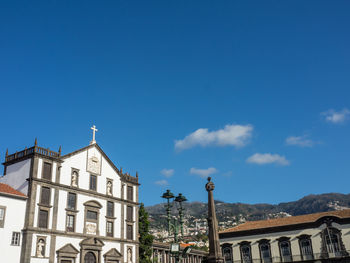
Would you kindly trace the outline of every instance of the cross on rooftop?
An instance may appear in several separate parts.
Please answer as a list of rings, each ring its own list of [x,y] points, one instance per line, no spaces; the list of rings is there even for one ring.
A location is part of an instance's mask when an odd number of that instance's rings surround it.
[[[91,142],[89,143],[91,144],[95,144],[96,142],[95,138],[95,134],[98,130],[94,124],[91,128],[92,131],[93,129],[93,137]]]

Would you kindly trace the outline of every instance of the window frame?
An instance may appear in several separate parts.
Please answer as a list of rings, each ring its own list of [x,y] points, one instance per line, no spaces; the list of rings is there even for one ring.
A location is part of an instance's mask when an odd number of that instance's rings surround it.
[[[127,224],[126,239],[129,240],[134,240],[134,233],[133,224]],[[129,236],[129,227],[131,229],[131,233],[130,235],[132,236]]]
[[[290,238],[288,237],[282,237],[278,239],[278,244],[280,255],[281,262],[291,262],[293,259],[292,249],[291,247]],[[283,255],[282,245],[284,244],[288,244],[289,251],[289,255]]]
[[[6,216],[6,206],[0,206],[0,209],[3,210],[3,217],[4,218],[0,219],[0,228],[4,228]]]
[[[271,240],[263,239],[259,241],[258,240],[259,245],[259,249],[260,261],[263,263],[271,263],[272,261],[272,257],[270,241]],[[267,250],[269,254],[269,257],[263,257],[263,253],[262,246],[267,246]]]
[[[48,209],[47,209],[40,207],[38,211],[38,225],[37,223],[38,228],[47,229],[49,228],[49,219],[50,213],[49,215],[50,210]],[[47,213],[46,223],[46,227],[40,226],[41,219],[40,214],[41,210],[42,211]]]
[[[11,246],[20,246],[21,232],[14,231],[12,232],[11,241]],[[17,241],[16,238],[16,234],[17,236]]]
[[[76,211],[77,207],[77,195],[76,193],[68,192],[67,197],[67,209],[69,210]],[[76,196],[74,198],[74,206],[73,208],[69,206],[70,202],[70,195],[72,196]]]
[[[106,217],[110,218],[114,218],[115,212],[115,206],[114,202],[111,201],[107,201],[106,206]]]
[[[312,260],[314,258],[312,242],[311,237],[310,235],[303,235],[298,237],[299,240],[298,241],[300,253],[302,260]],[[304,252],[302,244],[303,241],[308,241],[310,245],[310,249],[308,249],[312,252],[310,254],[306,254],[302,253]]]
[[[86,226],[88,222],[95,223],[96,225],[96,231],[95,235],[99,235],[99,228],[100,214],[100,210],[102,207],[102,206],[99,202],[92,200],[91,200],[84,203],[85,210],[84,213],[84,222],[83,233],[89,235],[93,235],[87,233],[87,228]],[[88,213],[88,211],[95,212],[97,215],[97,219],[88,219],[87,215]]]
[[[66,232],[75,232],[76,221],[76,217],[75,214],[69,213],[67,213],[66,216]],[[73,225],[72,227],[68,225],[70,223],[69,218],[70,217],[74,218],[73,219]]]
[[[133,201],[134,197],[133,199],[134,195],[134,190],[132,185],[127,185],[127,200],[129,201]]]
[[[108,220],[106,222],[106,236],[110,237],[114,237],[114,221]],[[111,230],[109,233],[108,229],[108,225],[111,224]]]
[[[97,191],[97,175],[91,174],[90,172],[89,186],[89,190],[92,191]],[[92,189],[92,178],[95,178],[95,182],[94,187],[96,189]]]
[[[252,255],[251,246],[250,242],[246,241],[242,241],[244,242],[239,243],[240,247],[241,261],[243,263],[252,263]],[[248,260],[244,259],[243,254],[243,248],[245,248],[246,246],[249,250],[249,256]]]
[[[53,167],[53,163],[45,160],[43,160],[42,169],[41,179],[47,180],[48,181],[52,181]],[[46,175],[45,170],[45,164],[50,166],[50,169],[49,178],[46,178],[45,175]]]
[[[133,222],[134,214],[134,210],[133,212],[134,208],[131,206],[127,206],[126,213],[127,211],[126,216],[126,220],[129,222]],[[130,211],[132,212],[129,212]]]
[[[48,207],[50,207],[51,203],[51,189],[50,187],[42,186],[41,185],[40,198],[40,205]],[[43,196],[44,193],[46,190],[48,190],[48,197],[47,204],[45,201],[44,203]],[[45,188],[45,191],[44,190]]]

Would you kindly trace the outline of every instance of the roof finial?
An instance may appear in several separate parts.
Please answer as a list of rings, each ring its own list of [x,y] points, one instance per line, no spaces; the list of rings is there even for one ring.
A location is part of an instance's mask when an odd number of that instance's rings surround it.
[[[90,145],[95,144],[96,144],[95,135],[95,133],[99,130],[95,128],[97,127],[94,125],[90,128],[93,130],[93,137],[91,143],[90,141]]]
[[[62,151],[62,147],[60,145],[59,147],[59,150],[58,151],[60,157]]]
[[[37,146],[37,138],[35,138],[35,146]]]
[[[139,177],[137,170],[136,172],[136,176],[138,179],[138,175]]]
[[[6,157],[8,157],[8,149],[7,147],[6,153]]]

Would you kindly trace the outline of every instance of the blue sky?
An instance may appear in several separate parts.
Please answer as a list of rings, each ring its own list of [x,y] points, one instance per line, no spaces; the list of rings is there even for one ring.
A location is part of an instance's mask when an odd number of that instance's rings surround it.
[[[206,201],[205,176],[211,174],[216,185],[215,198],[228,202],[275,203],[295,200],[307,194],[333,192],[349,193],[350,173],[350,32],[349,1],[119,1],[0,1],[0,80],[2,115],[0,154],[2,161],[7,147],[11,153],[33,144],[36,136],[40,146],[56,149],[61,145],[64,154],[87,145],[91,139],[91,127],[94,123],[98,127],[97,141],[117,166],[134,174],[137,170],[141,176],[140,200],[147,205],[161,202],[160,196],[168,187],[175,193],[181,192],[191,201]]]

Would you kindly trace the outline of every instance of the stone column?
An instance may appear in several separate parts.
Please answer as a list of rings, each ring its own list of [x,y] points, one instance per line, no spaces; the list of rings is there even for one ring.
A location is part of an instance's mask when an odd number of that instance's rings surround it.
[[[205,187],[208,193],[208,225],[209,231],[208,235],[209,243],[209,248],[208,263],[222,263],[223,259],[220,246],[218,232],[218,225],[216,217],[215,207],[213,195],[213,191],[215,187],[214,183],[212,182],[211,181],[211,177],[208,177],[208,182]]]

